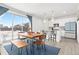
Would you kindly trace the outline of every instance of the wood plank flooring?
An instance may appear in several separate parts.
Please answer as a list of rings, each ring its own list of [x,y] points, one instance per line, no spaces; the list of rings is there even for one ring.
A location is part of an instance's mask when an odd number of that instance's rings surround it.
[[[78,45],[77,40],[71,39],[62,39],[60,43],[53,42],[51,41],[46,44],[52,45],[50,46],[55,46],[61,48],[60,53],[59,51],[59,55],[79,55],[79,43]],[[51,43],[52,44],[50,44],[50,43]]]

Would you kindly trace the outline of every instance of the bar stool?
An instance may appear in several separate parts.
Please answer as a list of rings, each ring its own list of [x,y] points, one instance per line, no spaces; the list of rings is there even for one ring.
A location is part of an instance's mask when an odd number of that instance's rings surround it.
[[[53,40],[53,42],[56,42],[56,34],[54,32],[51,37]]]

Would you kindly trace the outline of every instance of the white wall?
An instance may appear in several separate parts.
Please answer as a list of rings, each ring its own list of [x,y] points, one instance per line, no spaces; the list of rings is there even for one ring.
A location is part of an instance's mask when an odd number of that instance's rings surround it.
[[[77,40],[79,44],[79,20],[77,23]]]
[[[44,19],[41,19],[33,16],[32,19],[32,30],[35,32],[43,30],[48,30],[48,22],[47,19],[45,23],[44,24]]]

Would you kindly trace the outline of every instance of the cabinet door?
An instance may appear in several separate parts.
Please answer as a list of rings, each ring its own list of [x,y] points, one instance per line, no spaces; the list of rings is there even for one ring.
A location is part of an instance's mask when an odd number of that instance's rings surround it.
[[[76,22],[69,22],[65,24],[65,30],[70,31],[75,31],[76,29]]]
[[[70,22],[69,22],[65,24],[65,30],[68,31],[70,30]]]
[[[69,30],[74,31],[76,30],[76,22],[71,22],[70,27],[71,29]]]

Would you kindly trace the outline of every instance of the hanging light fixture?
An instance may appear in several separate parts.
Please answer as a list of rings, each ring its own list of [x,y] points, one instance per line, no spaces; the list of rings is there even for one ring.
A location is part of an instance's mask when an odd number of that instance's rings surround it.
[[[46,23],[48,21],[44,20],[43,23]]]

